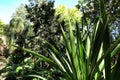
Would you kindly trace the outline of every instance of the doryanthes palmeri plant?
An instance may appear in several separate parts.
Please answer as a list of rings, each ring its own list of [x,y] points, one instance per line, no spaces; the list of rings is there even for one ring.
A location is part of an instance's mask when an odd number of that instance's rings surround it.
[[[66,53],[62,53],[57,50],[53,45],[46,41],[45,41],[49,46],[49,52],[50,58],[44,56],[35,52],[25,48],[21,48],[21,50],[23,50],[32,54],[44,61],[48,63],[51,66],[59,70],[64,77],[62,77],[66,80],[119,80],[120,78],[119,76],[120,72],[120,67],[119,62],[120,64],[120,57],[118,53],[118,59],[117,59],[115,64],[111,65],[111,59],[120,49],[120,38],[119,38],[112,44],[110,44],[109,31],[109,27],[108,22],[109,24],[109,18],[106,13],[105,9],[104,0],[99,0],[100,11],[98,19],[96,19],[93,26],[92,33],[89,30],[89,26],[85,26],[83,24],[84,22],[82,24],[82,28],[81,28],[76,24],[76,29],[74,33],[73,28],[70,20],[69,23],[69,38],[66,34],[62,27],[61,28],[63,35],[65,47],[66,49]],[[82,17],[82,21],[85,21],[86,20],[85,16],[83,19]],[[43,78],[41,78],[45,80],[47,79]],[[21,47],[15,46],[19,48]],[[84,27],[85,27],[87,28],[85,29]],[[56,79],[58,78],[57,76]]]

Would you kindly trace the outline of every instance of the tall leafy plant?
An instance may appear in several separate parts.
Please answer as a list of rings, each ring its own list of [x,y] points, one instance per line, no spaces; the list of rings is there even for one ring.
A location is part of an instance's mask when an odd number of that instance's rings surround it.
[[[36,56],[37,57],[51,65],[54,68],[61,73],[63,78],[66,80],[113,80],[113,78],[118,79],[119,79],[119,75],[118,75],[120,72],[118,71],[120,68],[118,64],[120,63],[119,57],[115,64],[111,65],[111,58],[119,51],[120,47],[120,38],[119,38],[112,44],[110,44],[109,35],[109,27],[108,22],[109,24],[109,18],[107,15],[105,10],[106,8],[104,4],[104,0],[99,0],[99,8],[100,6],[99,16],[95,21],[93,26],[92,33],[89,31],[90,27],[91,26],[87,25],[87,19],[84,14],[84,16],[82,19],[82,28],[81,28],[76,24],[76,31],[74,34],[73,28],[71,24],[71,22],[69,19],[69,38],[66,34],[62,27],[61,28],[63,35],[66,52],[67,53],[61,53],[50,43],[46,41],[45,41],[47,45],[48,43],[49,49],[49,54],[51,57],[49,58],[28,49],[24,48],[23,48],[16,46],[14,47],[17,47]],[[55,77],[55,79],[58,79],[58,77]],[[86,26],[83,25],[86,24]]]

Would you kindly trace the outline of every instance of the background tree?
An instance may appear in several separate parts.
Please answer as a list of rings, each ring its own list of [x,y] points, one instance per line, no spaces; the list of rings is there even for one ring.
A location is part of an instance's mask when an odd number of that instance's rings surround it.
[[[28,19],[26,19],[27,12],[25,7],[26,6],[22,4],[19,8],[18,7],[16,11],[13,15],[8,26],[9,27],[5,29],[7,33],[6,34],[9,42],[8,47],[9,47],[9,51],[6,53],[9,53],[9,62],[7,66],[7,67],[11,67],[7,69],[8,74],[6,76],[6,80],[9,79],[14,79],[16,80],[18,75],[19,76],[25,71],[22,69],[20,74],[19,70],[17,73],[16,70],[20,68],[18,67],[29,66],[27,65],[30,63],[28,62],[23,61],[27,58],[30,58],[31,56],[26,54],[24,51],[14,48],[12,45],[18,45],[22,47],[26,47],[29,48],[28,45],[29,47],[28,41],[27,39],[33,35],[32,25]],[[27,64],[25,66],[24,64],[25,63],[29,63]],[[30,61],[32,65],[32,63],[31,61],[33,60]],[[26,67],[25,68],[26,70]],[[13,72],[15,73],[12,73]]]
[[[0,22],[0,37],[1,41],[0,45],[1,49],[0,52],[1,50],[0,54],[2,54],[2,56],[7,57],[6,53],[5,55],[5,49],[7,52],[6,48],[7,50],[7,39],[6,32],[7,34],[6,30],[8,27],[8,25],[3,23],[1,19]]]
[[[37,49],[36,51],[41,52],[39,53],[44,54],[46,53],[46,49],[45,45],[43,41],[46,40],[52,42],[54,44],[58,42],[59,44],[60,40],[59,42],[60,38],[60,28],[58,23],[56,19],[55,18],[54,13],[55,15],[54,2],[55,1],[41,1],[38,5],[38,3],[35,4],[35,3],[30,1],[31,4],[26,6],[26,8],[28,12],[27,18],[30,19],[30,20],[33,24],[34,35],[35,34],[31,39],[32,41],[34,38],[34,43],[33,45],[35,46],[32,46],[36,48],[33,49],[38,48]],[[32,6],[32,4],[34,4],[36,5]],[[39,47],[37,48],[37,46],[39,46]],[[35,0],[31,0],[33,1]],[[41,45],[40,47],[39,45]]]
[[[25,47],[33,50],[43,54],[45,55],[47,50],[46,49],[45,44],[42,42],[45,40],[47,40],[51,42],[59,40],[59,32],[60,32],[59,28],[55,27],[54,26],[58,25],[55,20],[54,17],[54,3],[53,1],[49,1],[47,2],[43,1],[43,3],[40,3],[40,5],[37,4],[33,6],[30,0],[30,5],[26,5],[26,9],[24,6],[24,5],[21,6],[17,9],[16,13],[14,13],[10,22],[9,35],[10,39],[10,43],[13,44],[17,45],[21,47]],[[13,76],[21,76],[23,74],[31,74],[33,73],[38,74],[33,71],[43,71],[41,70],[42,69],[47,68],[47,64],[46,66],[45,63],[40,61],[36,58],[32,58],[32,56],[27,54],[23,51],[19,49],[13,48],[10,53],[10,60],[8,66],[11,67],[9,70],[10,73],[12,71],[16,73],[10,74],[8,72],[8,76],[7,79],[16,79],[18,78]],[[19,67],[23,67],[24,66],[29,66],[29,67],[25,67],[23,71],[23,69],[20,70],[22,70],[19,74],[19,70],[17,73],[16,71]],[[46,76],[47,73],[43,73],[41,72],[39,73],[45,76]],[[26,69],[30,68],[31,69],[27,72],[23,72],[28,70]],[[23,64],[27,63],[26,64],[26,65]],[[27,8],[27,13],[26,11]],[[43,67],[40,66],[45,66]],[[27,58],[27,62],[26,60]],[[41,67],[41,69],[40,68],[39,67]]]
[[[110,25],[109,29],[111,32],[111,36],[110,34],[111,38],[111,42],[115,41],[120,33],[119,30],[120,32],[119,26],[119,22],[120,14],[119,16],[120,10],[120,6],[119,8],[120,4],[119,0],[106,0],[104,4],[105,4],[106,10],[104,11],[106,11],[108,16],[110,20],[109,23],[109,27]],[[95,1],[97,0],[90,0],[80,1],[81,0],[77,1],[79,2],[79,4],[75,6],[78,8],[82,11],[83,11],[84,15],[85,16],[86,16],[88,20],[84,21],[87,22],[85,25],[88,24],[92,26],[93,26],[93,25],[96,20],[97,18],[98,20],[100,10],[99,7],[100,7],[99,4],[99,0]]]
[[[5,71],[4,70],[8,61],[8,57],[9,55],[8,54],[9,50],[7,44],[7,34],[6,29],[8,28],[8,24],[4,24],[1,19],[0,22],[0,76],[1,74],[0,79],[3,79],[5,75]]]

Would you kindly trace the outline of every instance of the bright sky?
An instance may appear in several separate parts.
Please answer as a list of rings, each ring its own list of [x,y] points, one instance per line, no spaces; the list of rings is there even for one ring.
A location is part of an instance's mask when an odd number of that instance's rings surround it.
[[[29,4],[28,1],[29,0],[0,0],[0,19],[5,23],[9,23],[10,20],[12,15],[16,10],[16,8],[17,8],[22,4]],[[55,0],[55,6],[57,6],[61,4],[65,4],[68,8],[73,7],[77,4],[77,0]]]

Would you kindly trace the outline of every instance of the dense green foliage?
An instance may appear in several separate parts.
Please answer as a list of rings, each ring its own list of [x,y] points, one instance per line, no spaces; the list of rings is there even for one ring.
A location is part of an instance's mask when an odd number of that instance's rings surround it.
[[[111,34],[114,29],[115,23],[119,19],[120,15],[119,14],[120,10],[119,6],[120,4],[119,0],[106,0],[108,1],[102,0],[79,0],[77,7],[67,9],[64,4],[54,8],[54,0],[29,0],[30,4],[28,5],[21,5],[16,11],[13,15],[9,25],[4,24],[0,20],[0,27],[1,35],[7,36],[7,46],[6,50],[7,56],[7,66],[0,70],[0,74],[4,73],[6,72],[5,76],[5,80],[119,80],[120,69],[119,65],[120,61],[120,56],[119,52],[120,48],[120,39],[119,37],[114,40],[111,39]],[[0,39],[0,44],[4,43]],[[115,58],[113,57],[118,56]]]

